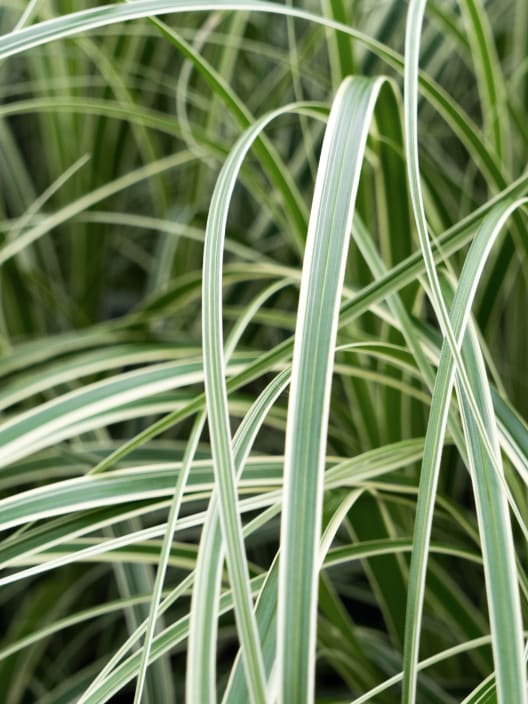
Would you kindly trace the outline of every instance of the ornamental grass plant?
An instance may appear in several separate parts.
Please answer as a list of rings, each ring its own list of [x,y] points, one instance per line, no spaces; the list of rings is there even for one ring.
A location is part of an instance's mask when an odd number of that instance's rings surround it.
[[[364,704],[527,704],[528,526],[527,226],[528,176],[528,3],[524,0],[136,0],[105,5],[89,0],[8,0],[0,4],[0,223],[0,620],[0,704],[209,704]]]

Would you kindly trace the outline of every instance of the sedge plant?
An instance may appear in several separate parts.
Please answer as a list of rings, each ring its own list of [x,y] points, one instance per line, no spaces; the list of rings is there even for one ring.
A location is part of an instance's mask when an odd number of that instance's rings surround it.
[[[239,703],[527,704],[526,647],[528,511],[527,261],[528,137],[528,7],[524,0],[417,0],[371,3],[360,0],[135,0],[110,4],[11,0],[0,7],[1,106],[0,375],[0,564],[0,700],[6,704]]]

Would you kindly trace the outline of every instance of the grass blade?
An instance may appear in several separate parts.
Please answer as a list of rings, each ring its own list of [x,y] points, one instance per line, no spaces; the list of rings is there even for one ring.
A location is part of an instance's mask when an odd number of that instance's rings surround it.
[[[316,181],[303,268],[293,361],[285,455],[284,503],[281,527],[281,552],[279,580],[277,657],[279,702],[312,702],[314,697],[314,661],[317,600],[319,534],[321,527],[322,486],[331,379],[340,297],[356,194],[371,117],[383,80],[363,80],[358,78],[345,81],[340,88],[333,105],[326,132]]]

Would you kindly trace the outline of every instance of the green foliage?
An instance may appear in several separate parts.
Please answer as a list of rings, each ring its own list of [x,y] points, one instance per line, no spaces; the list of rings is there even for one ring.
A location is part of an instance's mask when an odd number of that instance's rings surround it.
[[[11,0],[0,8],[1,91],[0,390],[0,576],[1,594],[0,699],[7,704],[215,702],[236,703],[527,703],[526,668],[528,426],[526,303],[527,263],[528,54],[525,0],[392,1],[330,0],[141,0],[111,4]]]

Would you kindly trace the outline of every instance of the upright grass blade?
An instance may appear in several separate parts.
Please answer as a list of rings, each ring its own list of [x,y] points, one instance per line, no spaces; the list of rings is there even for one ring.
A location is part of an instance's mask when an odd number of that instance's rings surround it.
[[[277,556],[267,573],[266,579],[260,592],[256,606],[256,613],[263,650],[264,661],[267,668],[271,668],[274,659],[276,642],[276,598],[278,587],[279,564]],[[229,680],[222,700],[223,704],[236,704],[247,699],[248,688],[244,676],[240,655],[238,655],[233,666]]]
[[[189,699],[197,698],[204,703],[215,698],[215,665],[214,660],[217,629],[217,613],[220,581],[224,557],[221,534],[218,517],[218,496],[213,495],[203,529],[193,591],[193,598],[191,612],[186,684]],[[243,420],[233,440],[233,450],[238,482],[242,473],[247,457],[264,417],[289,381],[289,371],[285,370],[272,381],[261,394]],[[251,305],[232,330],[225,347],[226,356],[230,356],[235,348],[240,336],[257,310],[269,296],[281,289],[284,283],[280,282],[264,290]]]
[[[447,310],[436,271],[429,241],[419,176],[417,124],[417,94],[419,43],[426,0],[413,0],[409,7],[406,36],[405,94],[406,144],[406,153],[412,202],[428,279],[431,289],[431,299],[440,323],[445,340],[456,363],[456,369],[481,440],[484,444],[487,458],[494,462],[494,469],[498,469],[496,459],[472,390],[459,350],[464,330],[464,323],[460,333],[455,336]],[[432,463],[428,466],[432,469],[422,473],[423,499],[419,496],[415,535],[421,545],[414,555],[411,570],[408,604],[412,611],[408,610],[406,634],[405,665],[413,670],[411,674],[407,669],[402,695],[405,701],[415,702],[416,692],[417,635],[419,629],[421,605],[417,607],[414,600],[418,598],[420,605],[424,588],[426,548],[432,517],[432,500],[435,493],[442,441],[447,415],[447,406],[453,379],[453,370],[444,369],[441,362],[437,378],[438,392],[435,388],[427,438],[425,458],[429,459],[428,439],[431,440]],[[506,693],[514,698],[521,676],[517,661],[514,677],[504,684]],[[439,402],[437,411],[434,398],[436,393],[445,400]],[[453,319],[458,324],[454,306]],[[510,584],[508,589],[513,590],[514,586]],[[512,684],[517,677],[517,685]],[[524,688],[523,697],[527,694]]]
[[[218,603],[218,586],[221,578],[224,555],[224,551],[219,523],[217,495],[213,495],[205,522],[200,544],[190,620],[190,630],[186,687],[188,702],[198,698],[203,703],[215,700],[215,637],[217,633]],[[289,369],[278,375],[259,397],[244,419],[234,437],[233,446],[238,479],[239,479],[249,452],[265,415],[289,382]],[[265,657],[264,661],[265,671],[269,672],[273,653],[263,646]]]
[[[366,142],[375,103],[384,79],[370,80],[355,78],[346,80],[340,88],[334,102],[325,134],[316,182],[304,259],[293,359],[285,454],[283,512],[281,526],[281,549],[278,602],[277,681],[279,702],[312,702],[314,698],[314,660],[316,629],[319,536],[321,528],[322,488],[332,369],[340,299],[355,201]]]
[[[451,394],[454,382],[455,365],[447,339],[443,345],[433,394],[424,450],[415,522],[413,555],[411,561],[407,607],[404,652],[404,674],[402,696],[403,702],[416,702],[417,670],[418,654],[428,550],[438,476]],[[526,201],[520,200],[505,206],[497,206],[486,218],[468,254],[453,302],[451,317],[454,332],[458,341],[463,339],[480,276],[491,248],[509,215]],[[521,628],[518,610],[517,590],[510,565],[508,565],[509,580],[503,586],[502,597],[509,606],[509,624],[516,623],[515,628]],[[518,652],[514,661],[517,682],[509,677],[504,684],[504,704],[520,691],[519,685],[523,678]],[[511,553],[511,544],[507,540],[502,546],[505,560]],[[510,639],[512,632],[503,630],[495,638]],[[510,664],[501,664],[499,659],[496,666],[504,672],[509,671]]]
[[[411,0],[409,7],[406,30],[404,89],[405,145],[406,162],[408,174],[410,196],[428,283],[430,287],[430,299],[444,336],[448,343],[456,364],[457,371],[474,414],[476,424],[490,457],[494,456],[488,440],[457,344],[441,289],[428,232],[420,175],[418,152],[418,74],[420,39],[424,13],[427,0]]]
[[[179,473],[167,522],[167,527],[158,564],[145,635],[141,656],[134,698],[134,704],[140,704],[144,690],[151,648],[155,632],[155,627],[159,612],[159,605],[174,535],[175,527],[179,512],[183,495],[198,443],[206,420],[205,414],[203,411],[196,419],[189,441],[183,463],[182,469]]]
[[[464,392],[457,379],[457,393],[461,401],[461,411],[466,438],[484,561],[484,569],[493,648],[498,702],[527,702],[525,659],[523,653],[523,623],[520,600],[514,543],[508,508],[508,500],[503,486],[504,474],[498,475],[483,446]],[[497,431],[492,402],[481,352],[476,334],[470,325],[462,350],[467,360],[467,366],[473,386],[477,391],[477,396],[496,455],[496,462],[501,462]]]
[[[138,704],[141,700],[159,606],[160,597],[166,572],[179,511],[183,494],[201,433],[206,419],[203,410],[196,420],[186,450],[182,469],[179,474],[167,524],[167,529],[161,553],[149,615],[136,687],[135,700]],[[227,357],[231,356],[239,337],[256,311],[265,300],[283,286],[283,281],[271,286],[261,294],[234,328],[226,345]],[[254,426],[255,432],[259,427],[258,421],[262,422],[262,408],[267,409],[275,399],[282,390],[285,382],[279,375],[278,390],[274,384],[271,394],[267,394],[265,400],[260,399],[253,414],[249,413],[241,427],[240,434],[244,436],[247,426],[251,427],[251,422],[257,415],[257,421]],[[188,688],[201,701],[206,701],[197,688],[193,685],[190,670],[187,676]],[[205,562],[207,573],[207,582],[216,587],[218,580],[212,578],[213,566]],[[198,613],[204,613],[204,609],[215,599],[216,595],[213,591],[212,599],[207,599],[204,604],[193,609],[192,616]],[[220,559],[221,549],[218,545],[212,553],[212,559],[218,559],[219,575],[222,563]],[[207,685],[204,681],[203,669],[200,669],[200,684],[207,692]],[[205,563],[200,552],[196,581],[200,578],[200,564]],[[252,435],[243,447],[247,453],[253,439]],[[243,468],[243,462],[238,460],[238,476]],[[195,629],[191,628],[190,651],[193,640]],[[215,633],[213,619],[209,619],[209,625]]]
[[[206,231],[203,271],[203,349],[206,399],[213,459],[219,494],[219,514],[225,544],[228,569],[233,589],[236,617],[247,681],[252,702],[266,701],[265,673],[256,622],[248,587],[249,583],[236,491],[236,472],[230,431],[222,330],[222,270],[223,250],[229,205],[241,165],[256,136],[275,116],[292,109],[291,107],[269,114],[260,120],[240,138],[223,167],[212,197]]]

